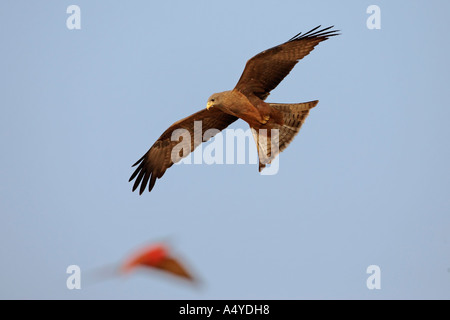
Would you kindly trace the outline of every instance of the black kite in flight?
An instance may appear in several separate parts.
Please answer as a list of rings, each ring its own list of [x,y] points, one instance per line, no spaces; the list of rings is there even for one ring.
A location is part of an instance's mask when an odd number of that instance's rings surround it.
[[[250,126],[258,148],[260,171],[285,149],[299,131],[301,126],[309,114],[309,110],[317,105],[318,101],[293,104],[268,103],[264,102],[270,93],[289,73],[298,61],[310,53],[316,45],[330,37],[338,35],[337,31],[330,27],[320,30],[320,25],[304,34],[300,33],[284,43],[259,53],[248,61],[242,74],[237,84],[233,90],[213,94],[208,100],[206,108],[188,117],[176,122],[166,130],[147,152],[133,166],[139,165],[128,181],[136,179],[133,186],[133,192],[140,186],[139,193],[142,194],[148,183],[148,190],[151,191],[157,179],[162,177],[167,169],[187,155],[204,141],[195,138],[194,122],[201,121],[201,134],[197,133],[201,138],[208,129],[214,129],[218,132],[224,129],[239,118],[247,122]],[[172,135],[176,129],[183,129],[190,133],[191,140],[183,142],[188,146],[177,153],[175,158],[172,154],[172,148],[184,141],[180,138],[172,140]],[[274,147],[274,140],[278,141]]]

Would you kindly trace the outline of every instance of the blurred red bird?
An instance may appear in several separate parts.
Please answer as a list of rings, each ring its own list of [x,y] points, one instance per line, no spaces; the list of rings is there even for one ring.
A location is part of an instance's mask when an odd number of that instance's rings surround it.
[[[191,281],[195,281],[193,277],[179,261],[174,258],[170,256],[169,251],[164,245],[160,244],[156,244],[144,248],[131,257],[126,261],[122,265],[120,269],[121,273],[128,273],[138,267],[145,267],[154,268]]]

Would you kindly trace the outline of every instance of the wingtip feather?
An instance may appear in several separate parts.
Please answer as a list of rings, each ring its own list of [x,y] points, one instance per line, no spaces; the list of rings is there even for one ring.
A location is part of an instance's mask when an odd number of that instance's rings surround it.
[[[290,39],[286,42],[296,41],[309,38],[319,37],[326,38],[334,36],[340,35],[340,30],[329,30],[335,27],[334,25],[318,30],[322,26],[320,25],[310,30],[305,33],[301,33],[301,32]]]

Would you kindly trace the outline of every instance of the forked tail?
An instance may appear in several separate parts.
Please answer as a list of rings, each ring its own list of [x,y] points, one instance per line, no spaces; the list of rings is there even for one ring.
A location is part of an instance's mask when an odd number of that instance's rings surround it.
[[[294,104],[280,104],[270,103],[271,107],[281,112],[284,124],[280,125],[275,123],[271,125],[272,130],[263,129],[257,130],[252,127],[252,132],[258,149],[259,161],[259,171],[261,171],[266,165],[271,163],[273,159],[287,147],[297,134],[309,113],[309,110],[317,105],[318,100],[309,102]]]

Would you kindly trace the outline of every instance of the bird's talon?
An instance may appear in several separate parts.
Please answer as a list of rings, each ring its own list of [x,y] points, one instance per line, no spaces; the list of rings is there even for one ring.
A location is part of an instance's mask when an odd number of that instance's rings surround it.
[[[265,115],[267,116],[263,116],[263,120],[260,122],[263,124],[265,124],[269,121],[270,117],[271,116]]]

